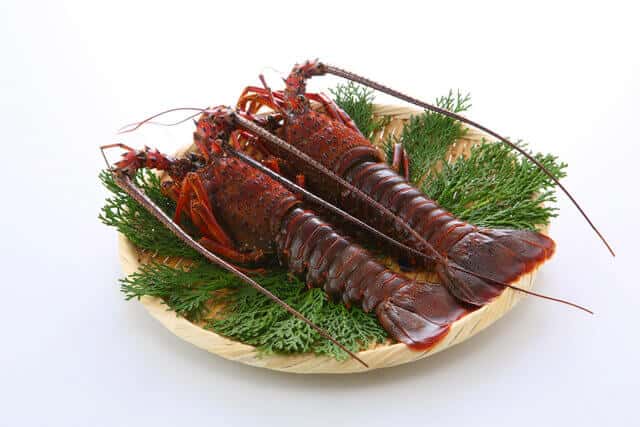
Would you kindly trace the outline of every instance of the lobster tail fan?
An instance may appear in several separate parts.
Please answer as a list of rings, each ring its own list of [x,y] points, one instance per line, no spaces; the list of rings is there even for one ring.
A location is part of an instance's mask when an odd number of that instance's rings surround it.
[[[470,311],[458,303],[447,291],[444,287],[421,282],[410,282],[393,293],[376,307],[376,314],[383,327],[387,330],[394,339],[407,345],[415,350],[425,350],[431,348],[445,337],[449,331],[452,323]]]
[[[466,235],[447,250],[448,259],[460,268],[441,266],[437,266],[437,272],[443,284],[460,300],[476,306],[482,306],[501,294],[506,285],[512,284],[523,275],[531,272],[554,254],[555,244],[552,239],[544,235],[533,231],[500,229],[481,229]]]
[[[555,250],[555,242],[550,238],[538,232],[526,230],[492,229],[482,229],[481,232],[513,251],[530,264],[536,264],[531,266],[531,270],[540,263],[550,258],[553,254]]]

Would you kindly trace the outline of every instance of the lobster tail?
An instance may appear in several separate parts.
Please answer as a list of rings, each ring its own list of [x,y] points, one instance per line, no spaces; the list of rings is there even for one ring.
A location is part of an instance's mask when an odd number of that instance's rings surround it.
[[[551,239],[535,231],[479,228],[458,219],[414,188],[384,163],[363,162],[347,173],[347,179],[394,212],[405,221],[448,261],[436,264],[435,269],[442,283],[461,301],[477,306],[482,306],[501,294],[505,287],[536,268],[553,254],[556,245]],[[352,212],[361,217],[374,217],[362,206],[345,199]],[[416,242],[406,241],[408,245],[416,247]],[[394,234],[393,229],[386,226],[387,232]],[[383,229],[386,224],[379,224]]]
[[[396,340],[404,343],[416,350],[425,350],[430,348],[446,336],[450,329],[452,322],[463,316],[467,312],[447,291],[443,286],[417,282],[410,282],[390,295],[376,307],[376,314],[381,324]]]
[[[348,306],[359,303],[366,312],[374,311],[382,325],[391,337],[416,349],[427,349],[434,345],[446,335],[454,321],[468,312],[444,287],[424,282],[417,282],[390,270],[378,262],[364,249],[341,236],[331,227],[311,212],[295,207],[286,217],[276,240],[282,261],[295,273],[306,276],[307,285],[321,287],[330,296],[343,302]]]
[[[532,271],[553,255],[555,247],[553,240],[537,232],[523,230],[481,229],[467,234],[447,250],[447,256],[453,265],[438,265],[436,270],[440,279],[455,296],[461,300],[474,305],[483,305],[500,295],[506,284],[511,284],[517,280],[523,275]]]

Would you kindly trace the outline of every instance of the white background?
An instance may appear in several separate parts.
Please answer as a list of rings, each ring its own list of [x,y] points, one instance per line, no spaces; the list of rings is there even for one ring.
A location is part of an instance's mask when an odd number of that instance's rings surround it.
[[[547,425],[552,424],[613,425],[637,423],[638,363],[638,176],[637,160],[640,71],[638,13],[631,3],[522,5],[481,2],[443,6],[445,2],[408,4],[398,1],[351,6],[344,2],[206,2],[170,8],[155,2],[67,2],[56,4],[3,1],[0,5],[0,107],[2,202],[1,217],[2,300],[0,311],[0,425],[342,425]],[[419,363],[362,375],[305,377],[275,373],[227,362],[180,341],[148,316],[140,304],[124,301],[116,283],[121,274],[116,252],[116,234],[96,219],[105,194],[96,178],[102,165],[97,146],[119,141],[140,147],[144,143],[170,150],[189,141],[191,127],[144,129],[134,136],[114,137],[116,128],[167,107],[232,104],[245,84],[256,84],[260,71],[278,88],[278,70],[285,73],[295,62],[315,57],[369,76],[429,101],[453,88],[472,91],[474,108],[467,115],[505,134],[528,141],[535,150],[554,152],[571,165],[566,183],[610,239],[619,256],[613,260],[565,198],[560,196],[561,215],[551,228],[559,250],[539,276],[537,290],[586,304],[597,313],[592,317],[556,304],[529,299],[491,328],[464,344]],[[315,91],[335,85],[334,78],[316,78],[310,88]]]

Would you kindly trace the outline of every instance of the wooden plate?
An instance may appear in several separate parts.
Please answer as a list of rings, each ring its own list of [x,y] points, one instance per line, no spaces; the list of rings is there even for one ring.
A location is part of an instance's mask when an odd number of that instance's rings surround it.
[[[361,372],[403,364],[424,358],[453,346],[471,337],[487,327],[506,313],[525,295],[511,289],[505,289],[502,295],[489,304],[473,312],[454,323],[448,335],[434,347],[427,351],[413,351],[401,343],[380,344],[370,349],[359,352],[358,356],[369,365],[368,369],[354,360],[338,361],[332,358],[312,354],[290,355],[260,355],[255,347],[229,339],[194,324],[172,311],[159,298],[147,297],[141,298],[141,302],[149,313],[175,335],[196,346],[227,359],[258,367],[293,373],[315,374],[326,373],[337,374]],[[417,111],[411,108],[383,105],[378,105],[375,110],[377,115],[390,117],[389,124],[374,137],[374,142],[379,142],[401,131],[405,121]],[[119,257],[124,272],[127,276],[139,269],[145,257],[130,241],[120,234],[119,239]],[[472,145],[482,142],[483,134],[470,129],[465,138],[455,143],[449,153],[448,160],[468,154]],[[532,289],[536,271],[524,276],[513,285],[526,289]]]

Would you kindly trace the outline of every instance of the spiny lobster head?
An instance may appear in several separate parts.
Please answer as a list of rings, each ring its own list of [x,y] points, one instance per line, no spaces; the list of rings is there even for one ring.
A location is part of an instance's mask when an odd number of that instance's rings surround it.
[[[196,130],[194,133],[194,142],[198,147],[204,156],[207,157],[212,153],[218,154],[222,151],[218,143],[221,140],[228,140],[234,126],[233,115],[233,111],[230,107],[224,106],[218,106],[205,110],[196,122]]]
[[[139,151],[132,149],[127,148],[125,152],[121,154],[123,158],[115,163],[115,169],[119,170],[130,176],[134,176],[136,174],[137,170],[144,166],[146,161],[142,151]]]
[[[296,65],[296,68],[300,69],[308,78],[315,76],[319,76],[323,75],[327,73],[327,66],[318,59],[317,58],[313,60],[306,60],[302,66]]]
[[[306,61],[302,64],[296,64],[289,75],[285,80],[286,87],[284,91],[284,96],[288,111],[295,112],[300,112],[308,110],[308,101],[305,96],[306,90],[306,81],[313,76],[325,75],[326,71],[326,66],[317,59],[312,61]]]
[[[270,157],[267,149],[257,144],[258,137],[240,126],[236,122],[239,117],[257,124],[268,131],[280,126],[271,115],[265,116],[257,116],[245,111],[237,111],[227,106],[210,108],[203,112],[196,123],[196,129],[194,133],[194,143],[206,159],[213,155],[221,156],[226,150],[224,146],[228,143],[227,148],[231,147],[235,150],[241,151],[259,161]]]
[[[125,151],[122,155],[122,159],[115,163],[115,168],[120,171],[130,176],[134,176],[139,169],[144,167],[151,168],[165,169],[169,167],[171,160],[157,150],[153,150],[146,146],[145,146],[143,150],[136,150],[123,144],[113,144],[125,149]]]
[[[122,155],[122,159],[115,163],[112,171],[124,174],[134,178],[139,169],[146,168],[165,172],[170,176],[172,181],[180,184],[187,174],[191,172],[195,172],[204,168],[209,163],[207,159],[196,153],[187,152],[184,157],[178,158],[163,154],[156,149],[152,149],[146,146],[141,150],[137,150],[122,144],[113,144],[106,147],[112,147],[117,146],[125,150]]]

